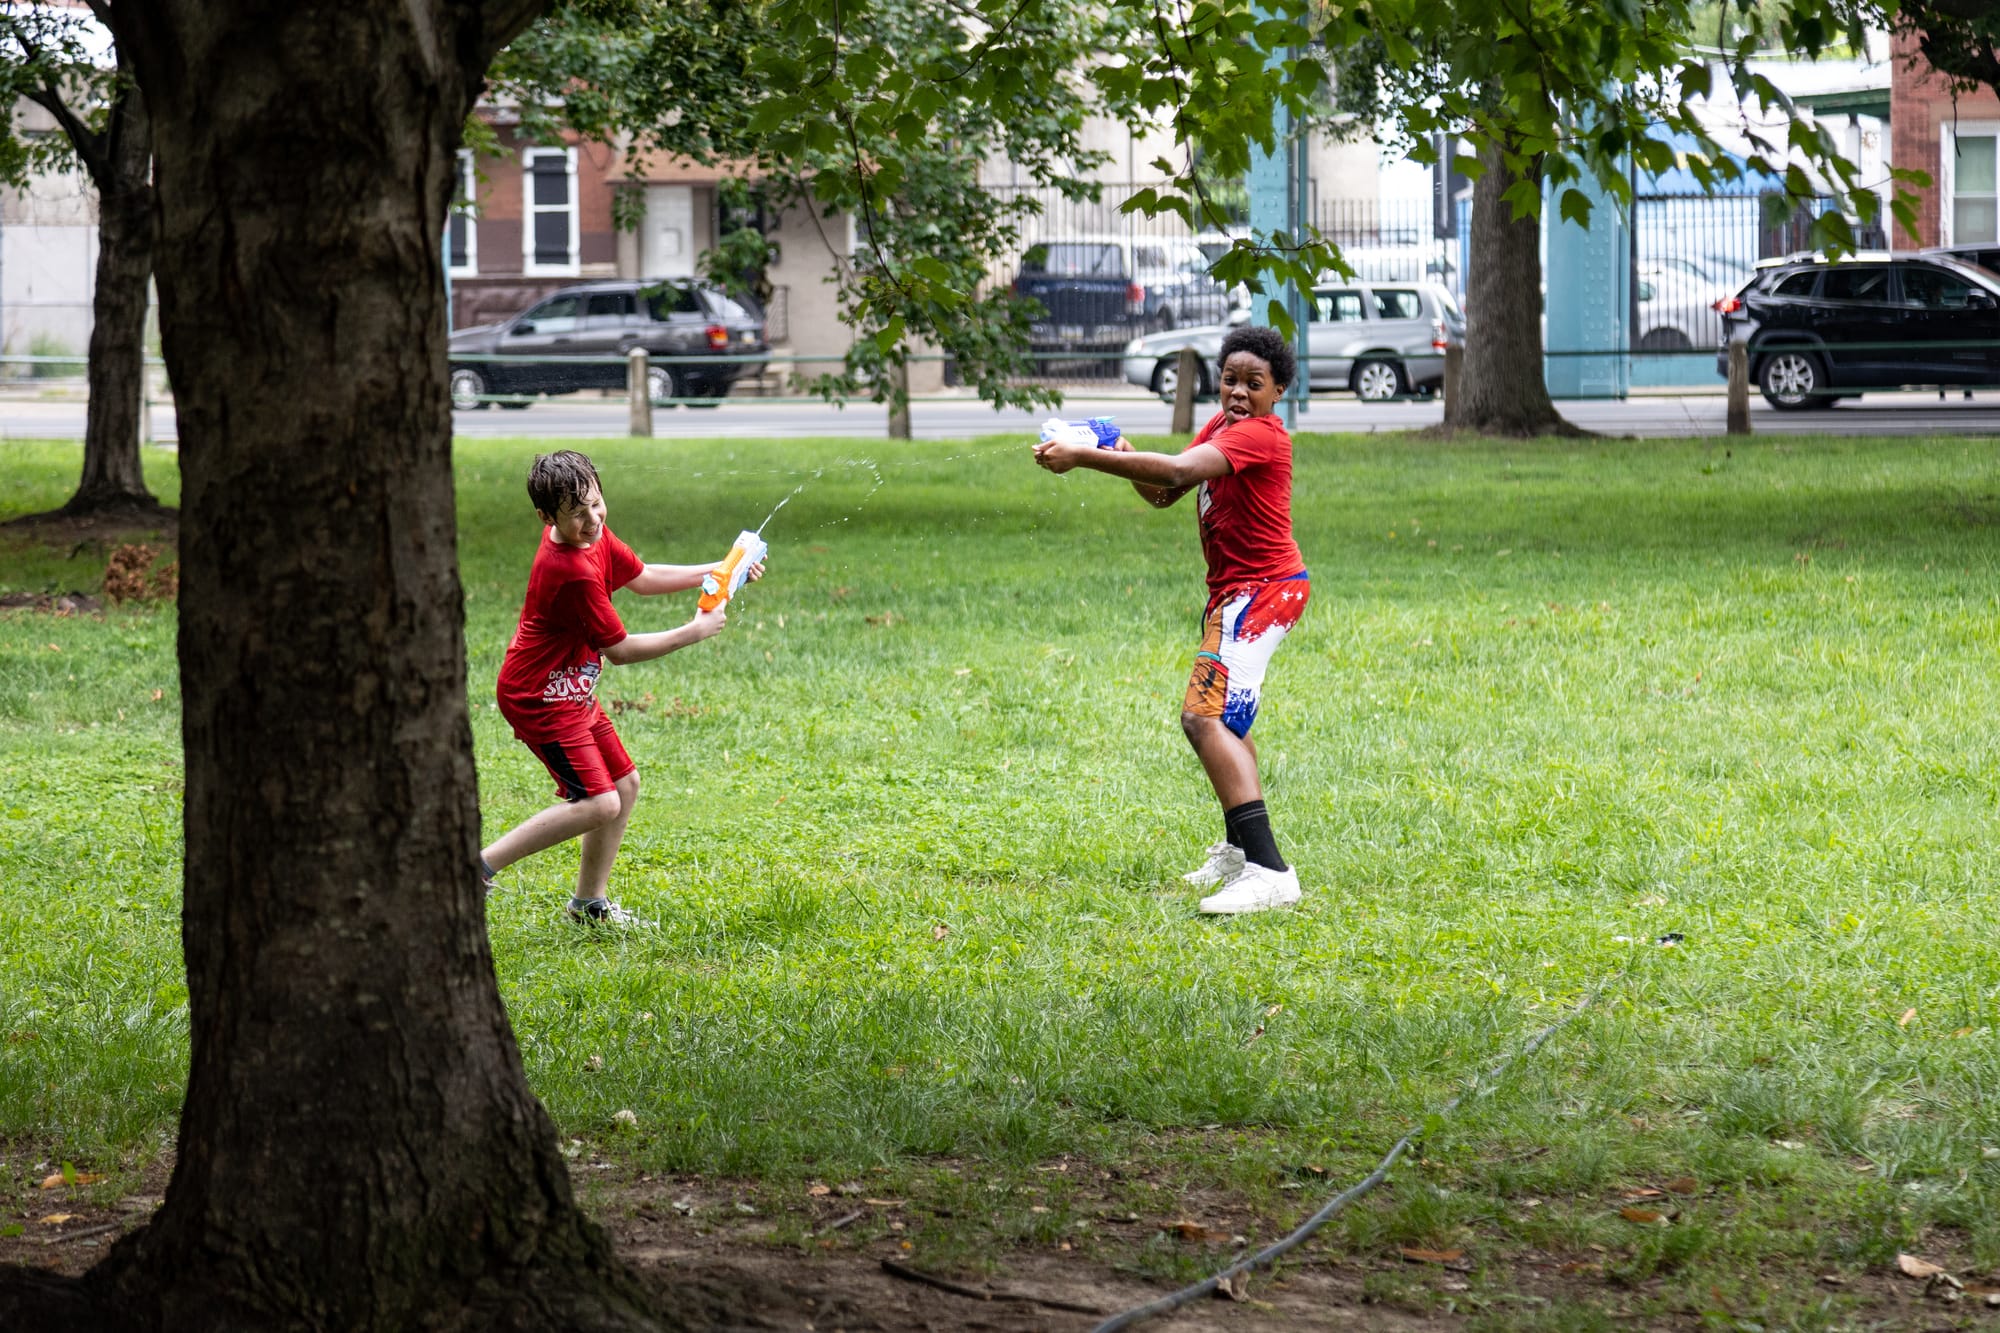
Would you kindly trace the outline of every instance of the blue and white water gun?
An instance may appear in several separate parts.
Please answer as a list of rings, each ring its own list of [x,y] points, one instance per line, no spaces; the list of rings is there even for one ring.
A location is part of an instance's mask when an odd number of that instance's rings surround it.
[[[1080,447],[1113,448],[1122,434],[1112,417],[1100,415],[1078,423],[1051,417],[1040,425],[1040,438],[1042,442],[1059,442],[1076,445]]]

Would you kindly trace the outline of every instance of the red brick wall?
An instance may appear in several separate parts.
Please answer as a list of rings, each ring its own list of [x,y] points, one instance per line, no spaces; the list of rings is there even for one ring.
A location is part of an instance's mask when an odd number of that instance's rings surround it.
[[[1891,160],[1897,167],[1921,170],[1933,178],[1928,186],[1910,187],[1918,199],[1918,236],[1914,242],[1898,228],[1891,241],[1898,249],[1941,244],[1942,190],[1941,127],[1963,120],[2000,120],[2000,99],[1987,89],[1954,95],[1948,85],[1929,69],[1911,38],[1897,37],[1892,64]]]
[[[616,260],[616,235],[612,220],[613,171],[619,164],[615,150],[565,134],[561,144],[576,147],[580,274],[572,278],[523,275],[524,176],[521,149],[545,145],[524,141],[510,127],[498,130],[503,154],[478,158],[479,213],[476,219],[478,274],[452,277],[453,327],[464,327],[508,317],[549,292],[583,278],[612,275]]]

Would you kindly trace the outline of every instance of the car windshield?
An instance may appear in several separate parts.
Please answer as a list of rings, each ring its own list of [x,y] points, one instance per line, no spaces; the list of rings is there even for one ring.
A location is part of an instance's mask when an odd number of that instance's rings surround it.
[[[721,291],[710,289],[704,293],[713,314],[719,318],[738,320],[751,320],[755,318],[744,305]]]
[[[532,308],[517,320],[517,331],[527,331],[544,332],[561,332],[573,330],[576,326],[579,302],[575,295],[552,298]]]
[[[655,321],[664,321],[674,314],[704,314],[703,308],[692,288],[673,283],[663,283],[655,287],[646,288],[643,292],[650,315]]]
[[[1423,313],[1421,301],[1415,290],[1401,289],[1376,289],[1374,293],[1378,317],[1387,320],[1421,319]]]
[[[1118,246],[1111,243],[1058,243],[1041,244],[1030,250],[1023,264],[1024,271],[1044,273],[1059,276],[1116,278],[1124,276],[1122,260]]]

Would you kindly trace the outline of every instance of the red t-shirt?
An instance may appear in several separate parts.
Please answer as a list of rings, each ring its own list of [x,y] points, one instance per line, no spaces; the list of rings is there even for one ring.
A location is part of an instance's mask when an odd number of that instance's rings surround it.
[[[1285,578],[1304,571],[1304,562],[1293,536],[1291,516],[1292,446],[1281,420],[1275,413],[1230,424],[1225,413],[1217,412],[1187,447],[1211,444],[1225,455],[1234,470],[1230,474],[1204,481],[1198,491],[1197,506],[1203,550],[1208,566],[1207,582],[1212,593],[1240,583]]]
[[[639,557],[607,528],[588,548],[563,543],[546,530],[533,562],[519,626],[505,656],[498,678],[497,697],[501,711],[524,742],[552,740],[595,711],[594,689],[601,670],[601,651],[626,637],[626,631],[611,602],[611,593],[635,579],[645,567]]]

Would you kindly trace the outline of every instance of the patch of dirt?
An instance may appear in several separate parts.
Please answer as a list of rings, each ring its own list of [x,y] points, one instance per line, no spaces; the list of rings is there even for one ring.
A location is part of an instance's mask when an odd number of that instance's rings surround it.
[[[1086,1333],[1103,1318],[1149,1301],[1239,1258],[1243,1233],[1274,1235],[1268,1221],[1223,1196],[1162,1194],[1176,1215],[1140,1216],[1127,1210],[1129,1176],[1074,1191],[1067,1200],[1069,1216],[1093,1223],[1042,1243],[995,1237],[979,1222],[918,1199],[877,1197],[866,1184],[791,1186],[714,1177],[648,1175],[602,1160],[579,1159],[572,1169],[578,1188],[623,1255],[676,1309],[712,1313],[715,1325],[817,1333]],[[1285,1258],[1277,1273],[1252,1272],[1240,1300],[1208,1297],[1139,1326],[1160,1333],[1311,1333],[1362,1329],[1406,1333],[1459,1328],[1474,1316],[1526,1321],[1579,1304],[1630,1329],[1686,1330],[1731,1314],[1721,1291],[1693,1306],[1675,1302],[1660,1279],[1625,1285],[1608,1276],[1616,1252],[1548,1253],[1483,1230],[1461,1250],[1349,1253],[1314,1239]],[[0,1150],[0,1234],[0,1264],[52,1276],[82,1274],[160,1205],[171,1164],[163,1160],[115,1181],[62,1180],[61,1166],[12,1143]],[[1886,1270],[1844,1274],[1764,1273],[1799,1298],[1838,1297],[1851,1326],[1893,1329],[2000,1328],[2000,1312],[1984,1306],[1989,1283],[1960,1268],[1966,1290],[1949,1300],[1940,1286]],[[1189,1275],[1170,1279],[1140,1272],[1143,1252],[1158,1270],[1163,1250]],[[938,1249],[939,1220],[962,1229],[961,1243]],[[1927,1253],[1951,1269],[1954,1258],[1941,1244]],[[959,1163],[962,1171],[977,1183],[977,1164]]]
[[[102,615],[105,604],[98,598],[90,594],[74,590],[66,593],[50,594],[16,593],[0,595],[0,611],[17,610],[28,610],[60,617],[75,615]]]
[[[0,532],[58,548],[67,547],[77,554],[92,546],[111,547],[137,541],[163,542],[171,545],[181,539],[181,511],[161,504],[129,504],[94,510],[85,514],[72,514],[56,509],[44,514],[26,514],[0,524]]]

